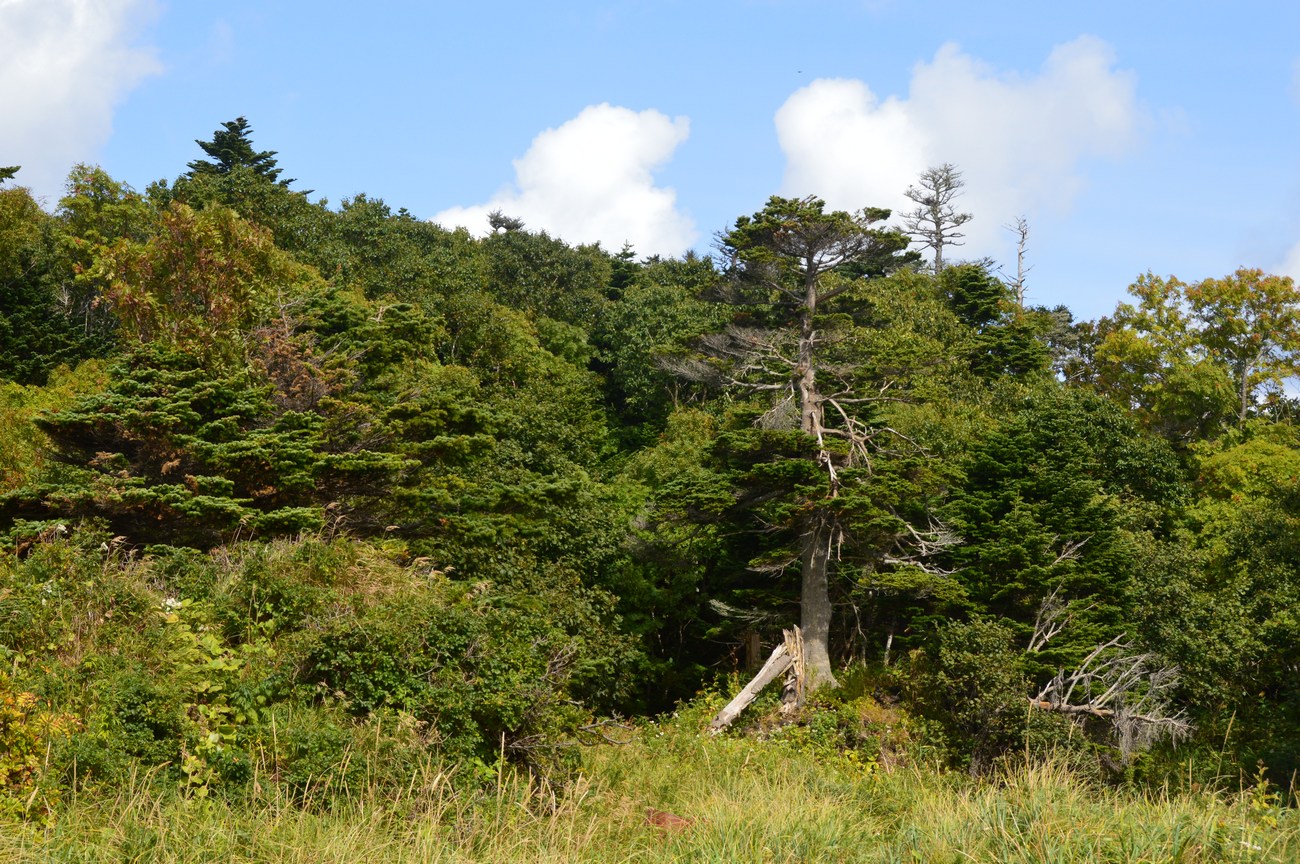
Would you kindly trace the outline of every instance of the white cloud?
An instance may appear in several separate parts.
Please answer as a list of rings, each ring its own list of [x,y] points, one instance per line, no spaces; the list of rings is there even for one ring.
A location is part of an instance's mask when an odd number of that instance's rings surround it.
[[[597,242],[614,251],[630,240],[638,254],[677,255],[689,248],[698,235],[691,219],[677,208],[675,190],[656,186],[652,171],[666,163],[689,134],[689,120],[684,117],[671,118],[655,110],[637,112],[605,103],[587,107],[574,119],[538,134],[523,157],[514,161],[515,183],[499,192],[484,204],[447,209],[432,220],[448,226],[464,226],[477,234],[488,231],[487,214],[495,210],[523,220],[530,229],[543,229],[574,243]]]
[[[42,195],[58,197],[66,174],[77,161],[93,161],[111,134],[113,109],[142,78],[162,70],[151,49],[133,44],[139,28],[154,12],[154,0],[0,0],[0,91],[3,101],[3,120],[0,124],[0,164],[23,166],[15,181]]]
[[[960,206],[977,217],[964,228],[969,244],[962,252],[974,258],[1006,243],[1004,226],[1020,215],[1067,211],[1084,184],[1081,162],[1089,157],[1122,155],[1138,141],[1146,112],[1137,100],[1135,76],[1115,69],[1113,51],[1100,40],[1086,36],[1056,47],[1036,75],[1002,73],[963,53],[952,43],[942,47],[931,62],[916,66],[907,97],[879,99],[862,80],[821,79],[794,93],[776,113],[777,136],[788,161],[782,191],[788,195],[817,194],[838,210],[887,205],[897,212],[909,203],[903,193],[926,167],[950,161],[962,171],[967,185]]]
[[[1288,276],[1300,284],[1300,243],[1296,243],[1288,252],[1278,272],[1282,275]]]

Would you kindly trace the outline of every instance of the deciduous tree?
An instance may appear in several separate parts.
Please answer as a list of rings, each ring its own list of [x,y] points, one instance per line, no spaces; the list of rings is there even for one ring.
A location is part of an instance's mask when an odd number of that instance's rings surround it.
[[[1261,401],[1281,397],[1283,381],[1297,371],[1300,346],[1300,293],[1290,278],[1266,275],[1260,270],[1241,269],[1230,276],[1188,284],[1174,277],[1143,276],[1128,289],[1138,302],[1120,304],[1113,315],[1098,322],[1091,366],[1086,375],[1098,389],[1137,412],[1156,430],[1177,441],[1215,434],[1228,424],[1243,425]]]

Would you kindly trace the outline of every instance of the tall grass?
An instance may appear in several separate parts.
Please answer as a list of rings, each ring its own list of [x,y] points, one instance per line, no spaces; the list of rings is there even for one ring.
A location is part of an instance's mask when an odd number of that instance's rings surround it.
[[[772,741],[706,737],[690,729],[646,727],[628,745],[596,747],[585,754],[582,772],[561,788],[509,772],[471,792],[433,761],[422,767],[404,792],[301,801],[268,784],[247,801],[191,800],[160,792],[151,777],[136,777],[113,794],[70,800],[53,826],[43,830],[12,825],[0,835],[0,862],[40,862],[281,862],[285,864],[438,862],[1026,862],[1300,862],[1300,820],[1263,786],[1238,796],[1103,789],[1080,781],[1058,765],[1027,765],[989,782],[917,767],[890,771],[829,756],[819,758]],[[646,808],[669,811],[693,822],[683,830],[661,830],[647,823]]]

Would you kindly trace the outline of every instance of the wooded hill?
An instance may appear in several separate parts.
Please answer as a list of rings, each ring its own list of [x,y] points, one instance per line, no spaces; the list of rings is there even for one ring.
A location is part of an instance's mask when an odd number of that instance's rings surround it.
[[[294,788],[349,780],[340,752],[364,746],[401,786],[408,756],[431,751],[493,775],[502,759],[543,772],[562,770],[573,743],[600,737],[600,718],[660,713],[708,686],[733,688],[798,623],[807,647],[808,708],[860,698],[896,707],[951,764],[981,773],[1007,754],[1064,749],[1111,779],[1156,779],[1211,751],[1221,773],[1265,771],[1282,784],[1300,767],[1300,432],[1286,383],[1300,361],[1300,295],[1290,280],[1251,270],[1191,282],[1145,274],[1111,317],[1076,323],[1067,308],[1025,307],[1022,284],[988,262],[959,262],[960,174],[949,165],[928,172],[910,192],[916,211],[829,212],[819,199],[773,199],[720,234],[715,256],[668,259],[566,243],[499,213],[487,237],[447,230],[364,195],[330,206],[296,190],[242,118],[222,126],[181,176],[137,192],[94,167],[76,166],[58,206],[47,212],[11,175],[0,189],[0,809],[34,818],[54,811],[61,794],[151,769],[195,795],[246,788],[261,771]]]

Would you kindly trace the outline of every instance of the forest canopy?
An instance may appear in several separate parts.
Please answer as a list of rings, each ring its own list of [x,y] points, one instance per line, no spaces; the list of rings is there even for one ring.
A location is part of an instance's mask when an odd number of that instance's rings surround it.
[[[0,660],[0,798],[33,818],[33,790],[115,782],[137,768],[160,771],[191,795],[243,788],[266,758],[289,786],[344,769],[335,756],[367,735],[392,752],[435,751],[484,770],[503,759],[546,773],[611,716],[650,716],[750,674],[797,623],[806,647],[809,690],[823,700],[873,698],[921,719],[947,762],[979,774],[1033,745],[1071,748],[1111,780],[1164,776],[1199,747],[1286,784],[1300,768],[1300,408],[1292,386],[1300,359],[1300,295],[1290,279],[1247,268],[1228,274],[1138,275],[1112,316],[1076,322],[1068,309],[1024,305],[1024,273],[1011,280],[993,261],[959,261],[961,171],[948,164],[900,181],[917,210],[831,211],[820,198],[772,198],[722,231],[714,253],[670,259],[565,242],[499,213],[487,237],[446,229],[363,194],[332,205],[295,189],[243,117],[221,125],[180,175],[137,191],[93,166],[75,166],[59,204],[47,212],[21,184],[21,169],[0,169]]]

